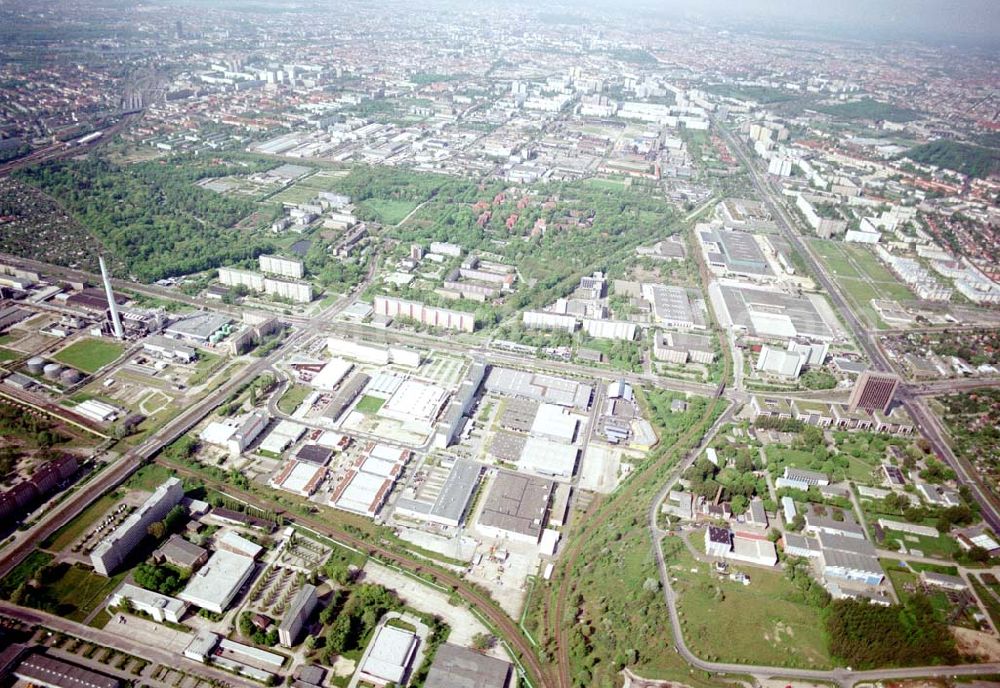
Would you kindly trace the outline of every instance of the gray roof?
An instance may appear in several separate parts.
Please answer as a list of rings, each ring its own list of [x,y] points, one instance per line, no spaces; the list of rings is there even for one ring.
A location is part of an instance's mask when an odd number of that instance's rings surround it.
[[[811,511],[806,511],[805,518],[807,528],[819,530],[820,529],[837,530],[846,533],[852,533],[860,535],[864,537],[864,529],[850,517],[845,515],[845,521],[837,521],[829,517],[816,514]]]
[[[425,688],[506,688],[510,679],[512,668],[510,663],[484,655],[469,649],[448,643],[445,643],[438,649],[424,684]]]
[[[192,568],[199,558],[206,553],[205,549],[189,542],[179,535],[174,534],[156,551],[169,560],[187,568]]]
[[[843,568],[849,570],[857,571],[874,574],[884,575],[884,571],[879,563],[877,558],[838,550],[824,550],[822,554],[823,560],[826,566]]]
[[[228,323],[232,322],[232,318],[220,314],[204,312],[185,317],[173,323],[166,328],[166,333],[202,340],[206,340]]]
[[[30,682],[50,686],[59,686],[63,688],[118,688],[122,683],[117,679],[47,655],[37,653],[27,656],[17,667],[14,672],[18,677]]]
[[[811,538],[803,535],[791,532],[786,532],[783,537],[786,549],[792,547],[805,550],[820,551],[820,547],[818,542],[815,538]]]
[[[803,296],[746,287],[723,285],[719,288],[729,316],[734,325],[745,328],[752,334],[756,335],[757,331],[750,313],[787,315],[791,321],[798,336],[826,339],[833,339],[833,332],[808,296]]]
[[[867,540],[822,532],[818,532],[817,537],[820,546],[825,550],[836,550],[869,556],[876,556],[876,550],[873,544]]]
[[[554,485],[552,481],[508,471],[499,471],[488,495],[479,519],[480,524],[535,537],[540,536],[553,490]]]

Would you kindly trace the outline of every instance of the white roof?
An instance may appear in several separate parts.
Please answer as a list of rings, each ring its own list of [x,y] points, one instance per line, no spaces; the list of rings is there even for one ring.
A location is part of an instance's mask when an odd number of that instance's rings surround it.
[[[565,477],[571,477],[576,463],[578,451],[576,446],[554,442],[543,438],[529,437],[525,444],[518,462],[519,469],[540,474]]]
[[[231,437],[235,434],[236,428],[229,424],[218,422],[212,422],[201,431],[200,439],[208,444],[221,445],[226,444]]]
[[[334,389],[353,368],[353,364],[348,362],[341,358],[333,358],[313,377],[310,383],[315,388],[329,391]]]
[[[273,435],[281,435],[289,438],[293,441],[297,441],[306,431],[306,427],[300,424],[286,420],[281,420],[275,427],[270,434]]]
[[[299,461],[285,478],[280,485],[281,488],[296,493],[303,494],[307,485],[325,468],[308,462]]]
[[[401,420],[419,420],[430,422],[434,420],[444,403],[448,395],[446,390],[435,385],[407,379],[403,382],[380,410],[380,415]]]
[[[367,656],[362,667],[363,672],[382,679],[388,682],[400,682],[405,674],[411,660],[417,637],[412,633],[395,627],[384,625],[378,631],[373,639]]]
[[[373,516],[377,508],[377,501],[381,492],[389,489],[393,481],[389,479],[363,472],[356,472],[350,479],[349,483],[335,503],[336,507],[359,513]]]
[[[228,530],[219,538],[219,542],[234,550],[238,550],[246,556],[254,558],[261,552],[263,548],[255,543],[241,536],[232,530]]]
[[[550,437],[568,443],[573,441],[578,423],[578,418],[567,409],[557,405],[542,402],[539,406],[531,427],[531,434]]]
[[[403,460],[408,450],[381,443],[375,445],[370,452],[369,456],[389,461],[397,462]]]
[[[547,556],[551,556],[555,554],[556,547],[560,538],[560,533],[554,529],[548,528],[543,531],[540,542],[540,551]]]
[[[212,610],[225,609],[254,568],[254,559],[223,550],[218,550],[210,558],[204,567],[194,574],[185,588],[177,597],[196,606]]]
[[[397,463],[369,455],[358,469],[361,471],[374,475],[380,476],[386,478],[394,477],[393,469],[397,467]]]
[[[328,448],[336,448],[345,436],[343,434],[332,431],[326,431],[314,442],[319,445]]]

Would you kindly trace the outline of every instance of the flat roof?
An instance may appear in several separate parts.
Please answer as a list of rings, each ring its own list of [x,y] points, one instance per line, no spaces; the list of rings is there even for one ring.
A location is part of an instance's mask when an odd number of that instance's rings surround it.
[[[225,325],[232,322],[232,317],[206,312],[185,317],[173,323],[166,328],[165,332],[201,340],[206,340]]]
[[[837,550],[823,550],[822,554],[823,560],[826,566],[842,568],[867,573],[884,575],[884,571],[879,563],[877,558],[870,556]]]
[[[113,597],[119,597],[126,598],[140,604],[150,607],[173,610],[178,616],[184,612],[186,605],[183,601],[166,595],[145,589],[129,583],[125,583],[115,592]]]
[[[585,385],[569,379],[500,367],[492,367],[484,383],[487,390],[510,396],[517,396],[536,401],[553,403],[563,406],[572,406],[584,410],[588,407],[593,390],[589,385]]]
[[[833,340],[834,333],[809,296],[800,296],[746,286],[720,285],[719,288],[730,320],[734,325],[745,329],[754,336],[790,338],[800,336],[824,340]]]
[[[748,275],[773,276],[774,272],[770,267],[763,252],[751,234],[703,226],[698,229],[699,238],[710,261],[722,264],[731,272]]]
[[[293,461],[292,467],[282,476],[278,485],[283,489],[299,494],[310,494],[314,492],[326,470],[323,465],[302,461]]]
[[[574,440],[579,422],[579,418],[562,406],[546,403],[539,405],[530,429],[531,435],[543,435],[569,443]]]
[[[512,664],[457,645],[446,643],[438,648],[429,672],[424,683],[424,688],[507,688],[512,672]]]
[[[541,533],[554,486],[552,481],[502,470],[497,473],[479,518],[480,524],[538,538]]]
[[[14,671],[15,675],[24,680],[50,686],[58,686],[62,688],[118,688],[121,684],[120,680],[44,654],[36,653],[28,656],[21,661]]]
[[[225,608],[253,570],[255,561],[249,557],[223,550],[217,550],[200,570],[192,576],[188,584],[177,597],[199,607],[212,608]]]
[[[412,659],[417,640],[416,635],[408,631],[388,625],[382,625],[373,639],[361,668],[363,672],[391,682],[400,682],[404,677]]]
[[[355,471],[348,477],[346,486],[339,490],[340,494],[336,497],[334,505],[342,509],[367,515],[374,515],[394,481],[390,479],[360,471]]]
[[[527,439],[518,461],[519,468],[523,470],[546,475],[565,477],[572,477],[576,465],[579,451],[576,446],[552,441],[541,437],[532,436]]]

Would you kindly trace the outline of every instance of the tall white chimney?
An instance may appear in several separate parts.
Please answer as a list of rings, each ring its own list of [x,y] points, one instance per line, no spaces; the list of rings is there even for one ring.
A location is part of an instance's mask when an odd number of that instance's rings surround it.
[[[114,336],[119,339],[125,338],[113,292],[110,278],[103,256],[99,256],[99,260],[106,296],[110,309],[113,327]]]

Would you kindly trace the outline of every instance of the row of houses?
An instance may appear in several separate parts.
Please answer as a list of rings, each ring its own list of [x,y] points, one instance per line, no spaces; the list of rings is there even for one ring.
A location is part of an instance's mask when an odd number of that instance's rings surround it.
[[[756,395],[751,398],[749,406],[751,419],[755,421],[759,418],[794,419],[819,427],[846,430],[872,431],[885,434],[900,435],[912,435],[915,431],[915,423],[903,407],[897,406],[887,414],[879,410],[869,411],[862,409],[851,411],[846,404],[818,402],[810,400],[774,398]]]

